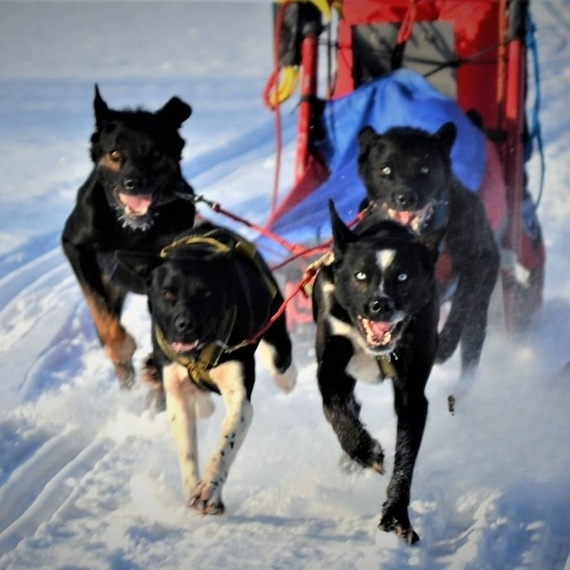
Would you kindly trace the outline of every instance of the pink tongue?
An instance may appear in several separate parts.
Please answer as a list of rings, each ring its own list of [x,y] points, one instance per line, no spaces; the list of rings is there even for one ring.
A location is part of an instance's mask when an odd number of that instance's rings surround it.
[[[173,350],[177,353],[190,351],[194,349],[198,345],[198,341],[194,341],[193,343],[189,343],[175,342],[171,345]]]
[[[371,321],[366,321],[369,327],[375,335],[382,336],[389,331],[390,331],[393,325],[390,323]]]
[[[396,214],[396,219],[401,223],[404,225],[408,225],[416,216],[416,212],[412,211],[398,211]]]
[[[152,196],[146,195],[142,195],[136,196],[120,193],[119,197],[122,203],[132,211],[135,213],[143,214],[147,212],[152,202]]]

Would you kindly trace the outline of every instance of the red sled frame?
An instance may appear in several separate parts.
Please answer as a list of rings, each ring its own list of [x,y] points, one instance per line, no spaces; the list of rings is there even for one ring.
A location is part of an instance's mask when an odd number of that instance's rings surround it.
[[[482,119],[485,130],[497,144],[505,184],[507,209],[506,228],[501,237],[504,316],[507,329],[513,331],[523,329],[542,303],[545,255],[541,236],[531,240],[523,229],[523,202],[531,200],[525,188],[524,159],[527,140],[525,113],[527,70],[527,52],[525,44],[526,19],[529,8],[529,0],[345,0],[342,7],[343,17],[339,20],[336,50],[336,79],[334,89],[326,96],[334,98],[348,94],[355,88],[352,71],[354,60],[351,29],[355,25],[380,23],[401,23],[397,43],[405,44],[415,23],[445,21],[452,23],[456,40],[456,54],[457,102],[465,112],[475,108]],[[295,184],[306,184],[314,163],[311,135],[314,114],[312,106],[318,95],[319,28],[307,26],[301,42],[299,70],[300,76],[300,100],[298,108],[295,173]]]

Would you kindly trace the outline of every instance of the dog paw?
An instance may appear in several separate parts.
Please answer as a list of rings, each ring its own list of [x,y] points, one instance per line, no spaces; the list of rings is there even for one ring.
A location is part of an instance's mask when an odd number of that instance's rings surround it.
[[[126,390],[130,390],[133,386],[135,382],[135,370],[131,360],[126,362],[116,363],[114,364],[115,372],[119,381],[120,388]]]
[[[213,484],[202,481],[198,485],[188,501],[188,506],[196,510],[203,515],[220,515],[225,513],[225,507],[222,501],[220,492],[215,489]]]
[[[153,409],[157,412],[163,412],[166,408],[166,398],[163,384],[152,355],[148,355],[143,361],[142,372],[140,378],[141,382],[149,387],[149,390],[147,394],[146,403],[148,409]]]
[[[382,517],[378,526],[379,530],[387,532],[393,532],[404,539],[409,545],[419,542],[419,536],[413,529],[409,520],[407,511],[407,507],[396,504],[388,505],[386,502],[383,507]]]
[[[274,380],[284,393],[288,393],[292,392],[296,384],[297,378],[297,370],[295,364],[291,363],[289,367],[282,372],[278,369],[273,375]]]
[[[348,455],[352,461],[364,468],[369,468],[383,476],[385,473],[385,469],[383,464],[384,458],[384,452],[379,442],[372,439],[373,443],[366,453],[363,449],[360,454],[351,455],[350,452]]]
[[[385,469],[383,464],[384,458],[384,453],[382,448],[380,444],[375,441],[371,452],[368,466],[373,470],[382,475],[386,474],[385,473]]]

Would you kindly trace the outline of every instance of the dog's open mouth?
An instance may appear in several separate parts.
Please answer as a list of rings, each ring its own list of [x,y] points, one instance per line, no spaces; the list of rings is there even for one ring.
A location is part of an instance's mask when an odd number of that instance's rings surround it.
[[[418,232],[426,221],[432,216],[434,209],[434,202],[430,200],[423,208],[416,210],[401,211],[385,206],[385,209],[390,218],[410,228],[414,231]]]
[[[182,342],[175,342],[171,343],[171,347],[174,352],[178,354],[187,353],[197,350],[200,344],[198,340],[197,340],[190,343]]]
[[[152,195],[133,195],[117,192],[116,196],[118,201],[123,208],[125,215],[131,217],[142,217],[147,215],[152,204]]]
[[[384,350],[391,350],[394,344],[400,336],[403,326],[402,321],[395,322],[373,321],[360,315],[357,318],[359,327],[369,348],[375,351]]]

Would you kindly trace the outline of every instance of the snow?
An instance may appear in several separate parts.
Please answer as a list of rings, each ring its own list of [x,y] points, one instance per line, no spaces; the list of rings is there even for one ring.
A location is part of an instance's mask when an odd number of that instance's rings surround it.
[[[446,411],[446,397],[458,374],[458,359],[434,368],[428,387],[430,414],[415,473],[410,514],[422,541],[414,548],[376,528],[388,478],[372,473],[345,475],[338,470],[339,446],[322,413],[311,350],[305,342],[297,342],[299,384],[291,395],[283,395],[260,366],[253,398],[254,421],[225,488],[226,516],[198,517],[184,507],[175,453],[166,417],[145,409],[143,387],[122,394],[100,348],[84,302],[59,245],[59,235],[78,188],[89,172],[88,140],[92,129],[93,84],[97,82],[111,107],[138,106],[157,109],[175,94],[192,104],[194,113],[181,131],[185,138],[184,173],[199,192],[250,220],[264,221],[269,207],[275,161],[273,119],[261,104],[261,92],[271,67],[271,9],[267,2],[0,2],[0,364],[0,569],[270,568],[343,569],[563,569],[570,550],[570,454],[567,417],[570,406],[570,386],[555,373],[568,359],[570,340],[570,273],[567,258],[570,236],[569,151],[570,1],[542,0],[533,3],[542,68],[542,122],[547,164],[545,192],[539,211],[548,253],[544,306],[526,337],[508,338],[498,330],[491,331],[477,382],[454,417]],[[390,386],[358,386],[365,422],[387,451],[387,469],[391,470],[395,428]],[[138,341],[137,366],[149,348],[149,323],[143,297],[131,297],[124,319]],[[219,398],[215,414],[198,425],[202,465],[216,443],[224,411]],[[285,113],[282,192],[291,186],[295,113],[291,105]],[[538,178],[538,163],[534,158],[529,170],[532,181]]]

